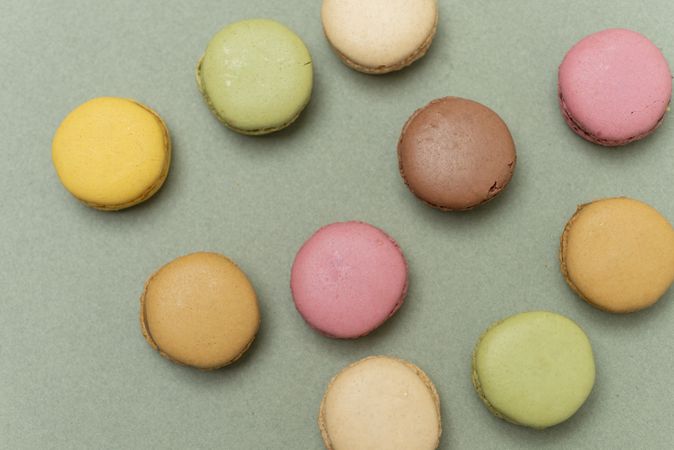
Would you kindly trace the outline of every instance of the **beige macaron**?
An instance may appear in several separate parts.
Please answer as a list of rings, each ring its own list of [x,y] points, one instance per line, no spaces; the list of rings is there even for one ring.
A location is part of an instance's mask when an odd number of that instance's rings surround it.
[[[570,286],[580,297],[597,308],[614,313],[629,313],[649,307],[658,301],[674,282],[674,230],[666,218],[653,208],[642,202],[626,198],[607,198],[580,206],[567,224],[562,234],[560,254],[561,272]]]
[[[430,47],[437,29],[438,17],[438,9],[437,0],[324,0],[321,14],[324,31],[328,40],[341,59],[350,67],[358,71],[370,74],[382,74],[402,69],[424,56]]]
[[[325,446],[328,450],[427,449],[431,450],[438,447],[442,431],[439,397],[434,385],[425,373],[416,365],[400,359],[384,356],[371,356],[351,364],[338,373],[329,383],[321,403],[318,422]]]
[[[163,356],[175,362],[205,370],[216,369],[235,362],[246,352],[252,343],[259,328],[260,316],[256,295],[246,275],[229,259],[219,254],[201,252],[191,254],[175,259],[162,267],[147,280],[141,299],[140,321],[142,333],[149,344]]]

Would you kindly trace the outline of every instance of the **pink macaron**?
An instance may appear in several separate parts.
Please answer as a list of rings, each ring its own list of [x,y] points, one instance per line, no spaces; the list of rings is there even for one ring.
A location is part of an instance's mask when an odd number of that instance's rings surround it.
[[[400,308],[407,292],[408,280],[406,260],[396,242],[382,230],[366,223],[356,221],[331,224],[320,229],[307,240],[296,255],[291,272],[291,290],[297,310],[310,326],[329,337],[349,339],[365,336],[380,326]]]
[[[620,146],[643,138],[651,133],[661,124],[671,99],[672,91],[672,78],[669,66],[661,51],[646,37],[636,32],[624,29],[608,29],[585,37],[568,51],[559,69],[559,96],[562,113],[566,121],[573,131],[590,142],[605,146]]]

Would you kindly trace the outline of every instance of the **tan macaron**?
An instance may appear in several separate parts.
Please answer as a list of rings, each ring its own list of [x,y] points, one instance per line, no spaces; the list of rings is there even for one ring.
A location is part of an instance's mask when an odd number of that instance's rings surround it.
[[[402,69],[424,56],[430,47],[436,32],[438,20],[438,11],[437,0],[324,0],[321,14],[324,31],[328,40],[343,62],[355,70],[370,74],[382,74]]]
[[[642,202],[626,198],[608,198],[580,206],[567,224],[561,238],[560,260],[562,273],[571,288],[590,304],[605,311],[617,313],[629,313],[649,307],[658,301],[674,282],[674,228],[656,209]]]
[[[330,382],[321,403],[318,422],[325,446],[328,450],[389,449],[434,449],[438,447],[442,431],[439,397],[433,384],[426,374],[416,365],[400,359],[384,356],[372,356],[351,364],[338,373]]]
[[[205,370],[217,369],[232,363],[239,359],[251,345],[259,328],[260,316],[256,295],[246,275],[229,259],[219,254],[200,252],[178,258],[163,266],[147,280],[141,299],[140,319],[142,332],[148,343],[163,356],[175,362]]]

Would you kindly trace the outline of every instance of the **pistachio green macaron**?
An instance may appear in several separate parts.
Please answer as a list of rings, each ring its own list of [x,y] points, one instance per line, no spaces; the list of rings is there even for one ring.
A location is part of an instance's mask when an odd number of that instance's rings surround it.
[[[473,354],[473,383],[480,397],[493,414],[515,424],[541,429],[556,425],[570,418],[584,403],[592,390],[595,379],[595,366],[593,352],[588,338],[581,328],[568,318],[551,312],[529,312],[516,315],[495,323],[480,337]]]
[[[211,40],[197,67],[197,83],[208,105],[222,123],[241,134],[255,135],[267,134],[283,129],[295,121],[310,100],[313,84],[313,72],[311,55],[303,42],[293,31],[276,21],[264,19],[251,19],[230,24],[217,33]]]

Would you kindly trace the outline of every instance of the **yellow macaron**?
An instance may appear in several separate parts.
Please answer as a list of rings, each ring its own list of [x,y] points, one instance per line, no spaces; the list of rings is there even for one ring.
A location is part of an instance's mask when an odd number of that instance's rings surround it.
[[[63,121],[55,133],[52,144],[52,158],[57,173],[65,188],[76,198],[90,207],[102,210],[118,210],[133,206],[146,200],[156,193],[163,184],[169,171],[171,156],[171,146],[168,131],[161,117],[148,107],[133,100],[113,97],[101,97],[87,101],[73,110]]]

